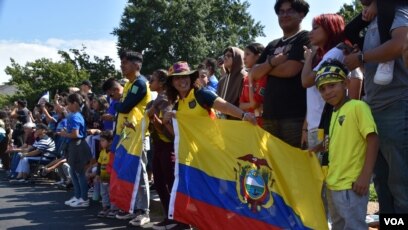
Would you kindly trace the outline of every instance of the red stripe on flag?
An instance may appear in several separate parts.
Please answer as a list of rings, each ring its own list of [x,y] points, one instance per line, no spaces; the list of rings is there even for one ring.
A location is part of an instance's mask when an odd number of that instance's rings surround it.
[[[178,221],[192,225],[200,229],[232,229],[237,230],[241,229],[245,230],[250,229],[266,229],[271,230],[280,228],[254,219],[243,216],[225,209],[223,209],[195,199],[188,196],[182,193],[177,192],[174,210],[174,219]]]
[[[134,185],[134,184],[120,179],[118,178],[115,170],[112,170],[110,181],[110,201],[120,209],[124,211],[129,211]]]

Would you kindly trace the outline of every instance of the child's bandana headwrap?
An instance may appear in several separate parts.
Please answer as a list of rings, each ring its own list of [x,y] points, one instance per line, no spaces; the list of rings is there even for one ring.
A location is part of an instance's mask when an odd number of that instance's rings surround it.
[[[345,81],[347,77],[346,73],[340,68],[337,66],[327,66],[320,68],[316,75],[315,82],[315,84],[318,89],[324,84]]]

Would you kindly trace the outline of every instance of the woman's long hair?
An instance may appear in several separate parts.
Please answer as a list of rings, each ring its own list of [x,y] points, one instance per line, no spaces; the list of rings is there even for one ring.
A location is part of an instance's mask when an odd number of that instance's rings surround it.
[[[167,80],[165,86],[166,94],[170,103],[173,104],[177,101],[179,97],[179,93],[175,87],[173,85],[172,80],[172,76],[169,76]],[[189,75],[190,79],[190,89],[192,89],[197,90],[201,88],[201,85],[196,82],[196,81],[198,77],[198,72],[196,72],[194,73]]]
[[[350,43],[346,39],[344,31],[345,27],[345,23],[344,19],[341,15],[335,14],[323,14],[316,16],[313,20],[313,27],[317,26],[321,26],[327,34],[328,38],[326,43],[323,48],[318,48],[317,54],[313,63],[313,66],[317,65],[321,60],[325,53],[340,43],[343,42]]]

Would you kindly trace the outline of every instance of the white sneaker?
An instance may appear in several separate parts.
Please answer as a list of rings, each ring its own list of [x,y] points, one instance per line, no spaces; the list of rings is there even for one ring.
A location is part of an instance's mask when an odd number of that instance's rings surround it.
[[[65,202],[64,204],[69,206],[70,204],[77,201],[78,200],[75,196],[70,199],[66,201]]]
[[[150,219],[149,214],[141,214],[139,215],[135,218],[130,221],[129,224],[133,226],[142,226],[150,222]]]
[[[394,65],[395,61],[393,60],[387,62],[378,64],[377,70],[374,76],[374,83],[380,85],[387,85],[392,81],[393,77],[394,69]]]
[[[74,202],[69,204],[70,207],[89,207],[89,199],[87,200],[86,201],[81,198],[78,198],[80,199],[76,199],[78,200]]]

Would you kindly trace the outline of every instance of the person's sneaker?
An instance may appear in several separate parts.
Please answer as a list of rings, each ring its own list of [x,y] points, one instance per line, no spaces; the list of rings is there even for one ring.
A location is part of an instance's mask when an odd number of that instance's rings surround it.
[[[26,180],[28,179],[22,178],[16,181],[19,183],[27,183],[30,181]]]
[[[115,217],[117,218],[115,219],[126,220],[132,219],[136,217],[136,214],[132,213],[125,212],[121,210],[119,210]]]
[[[70,199],[64,202],[64,204],[69,206],[70,204],[75,202],[79,199],[75,197],[75,196]]]
[[[66,182],[62,184],[57,186],[58,189],[67,190],[67,191],[71,189],[73,186],[71,182]]]
[[[118,210],[109,210],[108,214],[105,216],[108,218],[115,219],[117,214],[118,214]]]
[[[46,167],[44,166],[42,166],[39,170],[38,172],[40,173],[37,173],[43,177],[45,177],[48,173],[48,171]]]
[[[176,230],[190,230],[193,228],[190,225],[179,222],[174,221],[177,223],[176,226],[172,227],[173,228],[169,228],[167,229]]]
[[[76,199],[78,200],[69,204],[71,205],[68,206],[73,207],[89,207],[89,199],[87,200],[83,200],[82,198],[78,198],[80,199]]]
[[[106,209],[101,210],[98,214],[97,216],[103,218],[107,217],[108,214],[110,210],[106,208]]]
[[[130,221],[129,222],[130,225],[135,226],[142,226],[150,222],[150,219],[149,214],[141,214],[139,215]]]
[[[178,224],[173,221],[166,218],[162,221],[153,225],[152,228],[156,230],[163,230],[175,228],[174,227]]]
[[[60,186],[66,183],[65,182],[63,179],[62,179],[59,181],[52,184],[56,186]]]

